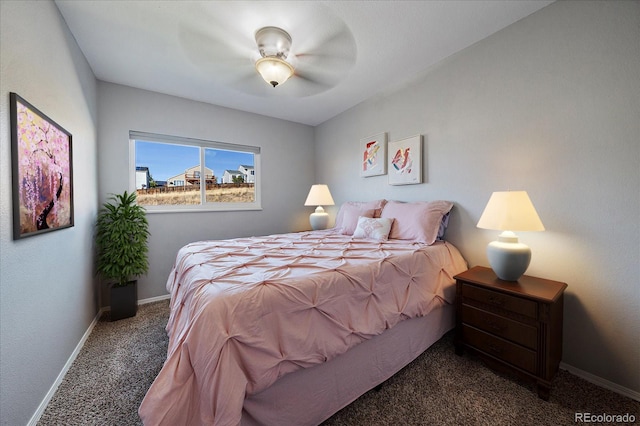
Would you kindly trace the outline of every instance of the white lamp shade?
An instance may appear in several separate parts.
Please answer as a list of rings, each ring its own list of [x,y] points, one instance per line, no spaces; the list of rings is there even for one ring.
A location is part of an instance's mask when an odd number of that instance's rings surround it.
[[[324,184],[316,184],[311,187],[304,205],[309,206],[331,205],[335,204],[330,192],[328,186]]]
[[[274,87],[283,83],[289,79],[293,75],[294,71],[293,67],[287,62],[276,57],[265,57],[258,60],[255,65],[257,71],[267,83],[271,84]]]
[[[322,184],[312,185],[304,205],[307,206],[317,205],[315,212],[310,215],[310,224],[313,230],[317,230],[326,229],[328,225],[328,215],[323,209],[322,205],[333,205],[335,204],[327,185]]]
[[[502,192],[494,192],[491,196],[483,212],[477,225],[478,228],[497,230],[520,231],[544,231],[544,227],[526,191],[504,191]]]
[[[528,246],[518,241],[518,236],[511,231],[543,231],[544,227],[526,191],[493,192],[483,212],[477,225],[478,228],[497,230],[503,231],[496,241],[491,242],[487,248],[487,257],[491,266],[498,278],[507,281],[517,281],[524,273],[530,264],[531,256],[531,251]]]

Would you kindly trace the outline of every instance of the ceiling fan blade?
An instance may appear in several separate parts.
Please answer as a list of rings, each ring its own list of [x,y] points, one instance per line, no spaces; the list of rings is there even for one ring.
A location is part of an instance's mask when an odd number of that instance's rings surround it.
[[[355,40],[350,30],[340,21],[329,27],[317,31],[306,28],[300,36],[295,38],[292,47],[291,61],[296,71],[296,75],[326,88],[334,87],[347,75],[355,63],[357,55]],[[316,19],[310,22],[318,22]]]
[[[321,37],[316,36],[306,40],[300,40],[295,47],[296,57],[308,56],[317,56],[325,58],[336,58],[354,63],[357,55],[357,50],[353,36],[346,26],[342,28],[338,28],[332,33],[326,33]]]
[[[309,69],[305,71],[300,70],[296,70],[294,74],[294,78],[298,78],[322,87],[326,88],[330,88],[334,86],[340,77],[334,74],[325,72],[319,69]]]
[[[179,24],[179,39],[186,57],[195,67],[222,84],[226,84],[241,75],[254,71],[254,63],[259,55],[253,37],[232,24],[229,19],[212,13],[207,2],[194,3],[190,19],[187,20],[188,24]]]

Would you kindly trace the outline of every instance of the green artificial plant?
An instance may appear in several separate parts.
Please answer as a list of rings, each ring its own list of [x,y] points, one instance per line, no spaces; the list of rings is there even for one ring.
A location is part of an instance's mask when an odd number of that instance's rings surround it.
[[[112,286],[117,287],[125,286],[135,277],[145,274],[148,270],[148,245],[147,241],[150,234],[144,208],[136,204],[136,192],[130,194],[126,191],[121,195],[113,194],[99,211],[96,225],[97,265],[97,273],[105,279],[115,281]]]

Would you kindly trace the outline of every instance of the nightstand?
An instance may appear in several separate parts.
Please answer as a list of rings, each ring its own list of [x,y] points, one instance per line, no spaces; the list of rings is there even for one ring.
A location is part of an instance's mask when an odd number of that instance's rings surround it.
[[[514,373],[523,378],[535,381],[539,398],[548,400],[552,380],[557,370],[562,357],[563,293],[568,284],[524,275],[515,282],[499,280],[491,269],[477,266],[455,276],[456,282],[456,317],[455,350],[458,355],[463,355],[464,348],[480,356],[486,364],[493,368]]]

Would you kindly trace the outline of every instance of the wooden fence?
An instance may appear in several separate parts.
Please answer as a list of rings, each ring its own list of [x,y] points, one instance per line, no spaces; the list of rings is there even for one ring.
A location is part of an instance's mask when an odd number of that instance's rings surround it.
[[[156,194],[165,193],[184,192],[188,192],[195,191],[200,189],[200,184],[192,184],[194,185],[176,186],[165,186],[143,189],[137,189],[137,194]],[[253,188],[255,183],[231,183],[219,184],[206,184],[206,190],[210,190],[230,188]]]

